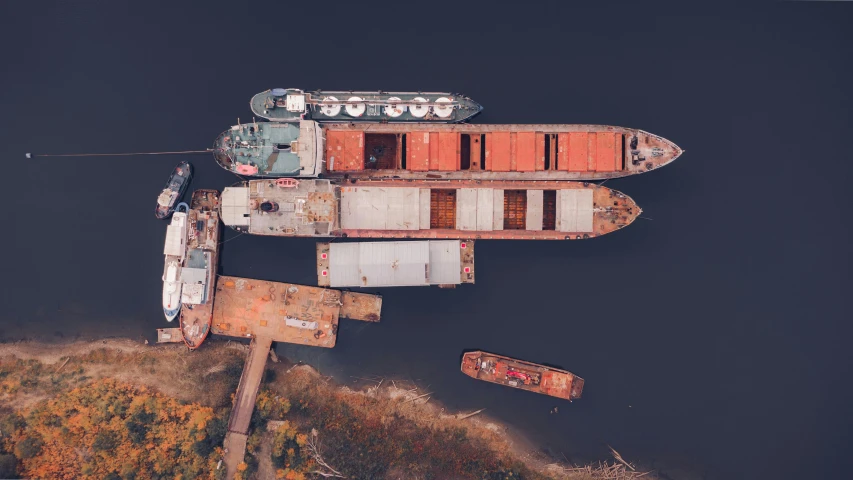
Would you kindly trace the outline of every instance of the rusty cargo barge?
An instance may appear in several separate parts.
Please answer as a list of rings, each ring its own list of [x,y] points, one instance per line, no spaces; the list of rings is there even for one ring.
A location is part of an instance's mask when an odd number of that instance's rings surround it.
[[[182,308],[180,314],[180,329],[181,337],[186,345],[191,350],[197,349],[210,333],[212,325],[215,283],[217,279],[220,226],[218,210],[220,198],[219,190],[197,190],[193,192],[188,218],[187,258],[182,273]]]
[[[622,177],[651,171],[669,164],[683,153],[682,149],[667,139],[636,129],[601,125],[441,124],[335,123],[323,124],[304,120],[298,123],[253,122],[234,126],[217,137],[212,150],[217,163],[223,168],[240,175],[260,177],[398,179],[585,181]]]
[[[238,231],[258,235],[293,237],[407,238],[430,239],[539,239],[560,240],[593,238],[618,230],[632,223],[642,211],[631,198],[617,191],[591,183],[563,182],[434,181],[374,180],[337,184],[324,179],[289,181],[255,180],[224,189],[221,204],[222,222]]]
[[[462,358],[461,369],[462,373],[476,379],[568,400],[573,400],[581,398],[584,383],[583,379],[567,371],[499,355],[478,351],[465,353]]]

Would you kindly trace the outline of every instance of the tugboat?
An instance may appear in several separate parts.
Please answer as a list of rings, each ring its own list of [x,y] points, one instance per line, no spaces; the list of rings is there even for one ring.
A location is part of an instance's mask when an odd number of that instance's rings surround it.
[[[583,379],[567,371],[480,351],[464,353],[461,364],[461,372],[473,378],[568,400],[580,399],[584,383]]]
[[[166,239],[164,249],[165,263],[163,277],[163,292],[162,299],[164,315],[170,323],[178,314],[181,308],[181,272],[186,253],[187,223],[187,217],[188,205],[180,202],[177,207],[170,224],[167,228]]]
[[[565,124],[513,124],[345,123],[325,123],[303,120],[299,122],[257,122],[235,125],[217,137],[211,150],[218,164],[223,168],[239,175],[274,178],[400,179],[431,180],[596,181],[639,174],[658,169],[672,162],[683,153],[682,149],[667,139],[641,130],[603,125]]]
[[[192,166],[187,162],[182,160],[175,168],[164,188],[158,197],[154,215],[159,219],[167,219],[175,210],[174,206],[183,195],[190,183],[192,172]]]
[[[480,112],[483,107],[466,96],[442,92],[390,92],[318,91],[308,92],[298,89],[275,88],[255,95],[250,102],[251,110],[257,116],[273,122],[297,122],[301,120],[312,120],[320,122],[384,122],[393,123],[416,122],[439,123],[455,123],[464,122]]]
[[[191,351],[197,349],[207,337],[212,325],[214,290],[217,277],[218,254],[220,227],[218,211],[220,195],[217,190],[197,190],[193,192],[188,218],[189,227],[187,257],[182,273],[182,280],[183,285],[181,293],[180,330],[183,341]]]

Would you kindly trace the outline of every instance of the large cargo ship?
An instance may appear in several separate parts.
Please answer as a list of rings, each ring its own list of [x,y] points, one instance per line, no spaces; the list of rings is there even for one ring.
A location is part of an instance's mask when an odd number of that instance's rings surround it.
[[[256,116],[275,122],[296,122],[300,120],[312,120],[320,122],[405,122],[456,123],[466,121],[481,111],[483,107],[464,95],[438,92],[392,92],[370,91],[327,91],[323,90],[308,92],[298,89],[275,88],[255,95],[250,102],[251,110]]]
[[[640,130],[602,125],[443,124],[319,123],[301,120],[298,124],[258,122],[237,125],[217,136],[212,151],[220,166],[239,175],[265,177],[397,179],[514,180],[600,180],[637,174],[657,169],[672,162],[682,154],[682,150],[669,140]]]
[[[218,211],[220,193],[215,190],[195,190],[193,194],[187,218],[189,227],[188,231],[187,256],[181,278],[182,282],[181,297],[182,308],[180,312],[180,332],[184,342],[191,351],[198,348],[208,335],[212,326],[214,290],[217,276],[220,225]]]
[[[299,180],[251,180],[223,190],[221,205],[222,222],[238,231],[259,235],[294,237],[416,238],[433,239],[578,239],[596,237],[622,228],[633,222],[642,211],[631,198],[617,191],[591,183],[567,182],[430,181],[384,180],[351,181],[340,185],[325,179]]]
[[[464,353],[461,365],[461,371],[465,374],[476,379],[565,399],[572,400],[581,398],[584,383],[583,379],[567,371],[480,351]]]

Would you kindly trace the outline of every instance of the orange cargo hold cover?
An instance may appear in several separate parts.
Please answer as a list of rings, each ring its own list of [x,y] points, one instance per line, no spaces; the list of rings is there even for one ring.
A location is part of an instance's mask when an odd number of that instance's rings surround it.
[[[495,171],[508,172],[510,169],[510,161],[511,147],[510,132],[491,132],[486,135],[486,168],[490,171]]]
[[[414,171],[429,171],[429,158],[430,136],[430,132],[413,132],[407,135],[407,154],[409,158],[407,160],[407,169]]]
[[[459,171],[461,162],[459,144],[460,146],[460,134],[456,132],[442,132],[438,134],[439,153],[438,156],[438,170],[443,171]]]
[[[439,170],[439,132],[429,132],[429,170],[434,171]]]
[[[588,163],[588,134],[585,132],[574,132],[568,134],[568,145],[569,149],[568,160],[568,170],[582,172],[587,171]]]
[[[536,132],[518,132],[516,135],[516,171],[522,172],[525,171],[535,171],[536,157]]]
[[[327,160],[330,170],[335,171],[360,171],[364,169],[364,132],[356,131],[337,131],[331,130],[326,132],[327,156]]]
[[[600,132],[597,134],[596,163],[596,171],[601,172],[609,172],[614,171],[616,167],[615,151],[615,134],[607,132]]]

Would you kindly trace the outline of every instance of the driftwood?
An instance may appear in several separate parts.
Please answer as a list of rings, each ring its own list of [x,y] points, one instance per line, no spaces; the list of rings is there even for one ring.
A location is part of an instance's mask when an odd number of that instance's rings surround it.
[[[459,416],[456,418],[459,420],[463,420],[478,414],[485,410],[485,408],[473,412],[465,415]]]
[[[610,449],[613,456],[615,460],[629,468],[632,472],[636,470],[633,465],[624,460],[618,452],[612,447],[608,445],[609,450]]]
[[[70,358],[71,357],[68,357],[59,368],[57,368],[55,372],[59,372],[62,368],[64,368],[67,363],[69,362]]]
[[[431,394],[433,392],[428,392],[424,394],[423,394],[408,400],[405,402],[413,402],[416,400],[424,397]]]

